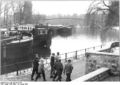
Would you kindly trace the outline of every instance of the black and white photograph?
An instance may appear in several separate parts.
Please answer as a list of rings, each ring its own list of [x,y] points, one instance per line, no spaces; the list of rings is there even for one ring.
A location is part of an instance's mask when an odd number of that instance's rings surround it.
[[[120,82],[120,51],[119,47],[120,43],[119,39],[120,34],[119,27],[119,6],[120,0],[0,0],[0,79],[1,85],[30,85],[22,82],[29,82],[33,83],[33,82],[38,84],[47,82],[56,83],[55,85],[60,82],[64,82],[67,83],[71,82],[75,83],[86,82]]]

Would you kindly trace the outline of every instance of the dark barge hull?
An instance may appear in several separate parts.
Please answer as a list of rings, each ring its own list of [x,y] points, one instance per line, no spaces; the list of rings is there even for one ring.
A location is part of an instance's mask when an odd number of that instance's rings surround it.
[[[31,67],[31,60],[33,59],[32,44],[32,40],[27,41],[18,43],[11,43],[6,45],[2,45],[1,48],[1,74],[9,73],[15,71]]]

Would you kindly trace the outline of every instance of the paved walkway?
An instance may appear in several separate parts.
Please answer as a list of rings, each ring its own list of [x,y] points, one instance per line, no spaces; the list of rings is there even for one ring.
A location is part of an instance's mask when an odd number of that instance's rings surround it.
[[[85,73],[85,59],[81,58],[76,60],[75,59],[72,61],[73,65],[74,68],[71,76],[72,80],[73,80],[79,77],[84,75]],[[1,80],[5,81],[3,80],[11,81],[31,81],[31,72],[25,75],[20,75],[16,77],[11,77],[1,78],[0,80]],[[50,66],[45,69],[46,76],[46,80],[48,81],[52,81],[52,79],[50,77]],[[66,75],[62,74],[62,81],[65,81],[66,77]],[[43,81],[43,80],[42,76],[40,80],[39,78],[38,81]]]

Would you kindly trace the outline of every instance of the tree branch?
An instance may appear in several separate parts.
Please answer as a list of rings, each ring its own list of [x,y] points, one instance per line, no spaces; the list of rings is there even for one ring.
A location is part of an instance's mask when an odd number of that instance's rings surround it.
[[[102,8],[98,7],[96,8],[98,11],[105,10],[109,11],[110,10],[106,8]]]
[[[111,7],[108,5],[107,6],[104,0],[102,0],[102,1],[104,5],[105,6],[109,8]]]

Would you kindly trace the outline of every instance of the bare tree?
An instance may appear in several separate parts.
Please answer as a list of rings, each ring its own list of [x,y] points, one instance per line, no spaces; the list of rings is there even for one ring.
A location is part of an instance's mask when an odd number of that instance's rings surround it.
[[[2,9],[2,0],[0,0],[0,15],[1,17]]]
[[[12,10],[13,14],[13,19],[15,25],[17,23],[20,24],[22,23],[22,19],[23,15],[22,17],[23,12],[23,8],[24,2],[23,0],[12,0],[11,3]],[[14,2],[14,3],[13,4],[13,2]]]
[[[4,25],[7,27],[8,22],[7,24],[8,19],[8,15],[10,10],[10,5],[8,1],[7,1],[2,4],[4,4],[3,9],[4,10],[0,12],[4,14]]]
[[[102,15],[100,19],[103,23],[102,24],[100,23],[95,23],[94,25],[97,25],[102,29],[105,28],[104,30],[106,30],[110,29],[111,25],[112,26],[118,25],[119,19],[118,21],[119,17],[118,19],[119,15],[119,1],[117,0],[118,1],[114,0],[116,1],[110,1],[110,0],[106,2],[103,0],[94,0],[89,7],[88,11],[86,15],[86,21],[87,25],[92,25],[94,24],[91,24],[91,22],[94,18],[95,19],[94,22],[98,17],[99,16],[95,17],[90,17],[93,15]],[[92,27],[91,29],[93,29]]]
[[[15,18],[14,14],[16,10],[17,6],[17,5],[15,1],[16,0],[11,0],[10,4],[11,4],[12,13],[13,17],[13,23],[15,23]]]
[[[19,13],[19,20],[18,18],[20,25],[22,21],[22,17],[21,19],[22,15],[23,8],[24,2],[24,0],[0,0],[0,18],[3,19],[3,22],[1,21],[2,24],[7,27],[9,24],[15,24],[16,23],[16,19],[15,14],[18,13]]]

